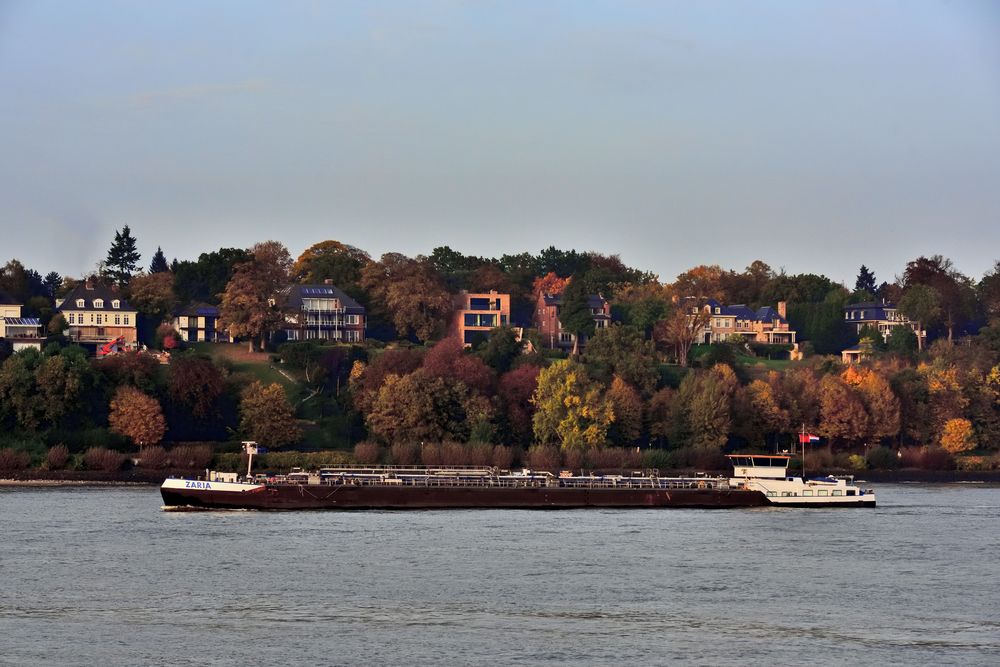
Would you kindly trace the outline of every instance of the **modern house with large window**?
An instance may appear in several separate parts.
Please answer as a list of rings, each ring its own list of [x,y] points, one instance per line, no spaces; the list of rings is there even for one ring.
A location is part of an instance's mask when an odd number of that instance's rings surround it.
[[[577,335],[563,330],[559,317],[559,312],[562,305],[562,296],[542,293],[537,298],[534,316],[534,325],[539,331],[543,345],[550,348],[572,349]],[[588,305],[594,318],[595,330],[603,329],[609,326],[612,320],[611,315],[610,303],[600,295],[594,294],[588,296]],[[580,342],[579,349],[583,348],[586,342],[585,338]]]
[[[16,303],[15,299],[4,292],[0,292],[0,339],[8,340],[14,352],[29,347],[41,349],[41,344],[44,339],[39,318],[26,318],[21,316],[22,304]]]
[[[283,291],[276,300],[285,315],[285,321],[282,327],[288,341],[311,340],[329,340],[347,342],[361,342],[365,341],[366,309],[337,287],[327,283],[308,285],[293,285]]]
[[[218,327],[219,311],[218,307],[205,303],[193,302],[181,309],[175,311],[171,326],[181,334],[181,338],[187,342],[197,342],[201,341],[214,342],[231,342],[228,332]]]
[[[494,328],[510,326],[510,295],[491,291],[487,293],[470,293],[464,290],[454,297],[455,312],[451,329],[452,335],[456,336],[466,345],[473,345],[480,340],[487,338],[490,330]]]
[[[102,345],[120,338],[124,340],[123,348],[135,347],[137,339],[137,312],[124,298],[115,287],[109,287],[89,280],[78,285],[64,298],[56,301],[56,311],[63,315],[68,326],[65,334],[68,339],[77,343]]]

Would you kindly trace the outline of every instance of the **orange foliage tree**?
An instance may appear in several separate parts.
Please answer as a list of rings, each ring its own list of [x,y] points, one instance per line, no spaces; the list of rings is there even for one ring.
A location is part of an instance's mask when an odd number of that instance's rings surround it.
[[[122,386],[116,392],[110,403],[109,423],[112,431],[127,437],[140,447],[158,444],[162,439],[166,431],[166,422],[159,404],[156,399],[131,386]]]

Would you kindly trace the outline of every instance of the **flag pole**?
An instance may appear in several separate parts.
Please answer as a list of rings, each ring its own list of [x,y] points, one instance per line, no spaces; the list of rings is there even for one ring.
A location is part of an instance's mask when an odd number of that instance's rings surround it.
[[[801,469],[802,476],[803,482],[806,478],[806,468],[805,464],[806,456],[805,451],[806,438],[804,426],[804,423],[802,423],[802,429],[800,437],[801,461]]]

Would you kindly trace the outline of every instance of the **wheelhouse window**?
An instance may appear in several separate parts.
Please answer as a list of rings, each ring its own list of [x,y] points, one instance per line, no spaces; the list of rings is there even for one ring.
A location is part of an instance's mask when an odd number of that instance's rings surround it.
[[[833,490],[831,493],[832,496],[842,496],[843,494],[844,493],[840,490]]]

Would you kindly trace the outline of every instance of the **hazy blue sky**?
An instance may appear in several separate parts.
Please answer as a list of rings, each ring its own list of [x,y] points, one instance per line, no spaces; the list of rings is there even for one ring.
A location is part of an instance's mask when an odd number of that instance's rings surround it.
[[[378,254],[392,250],[414,255],[445,244],[463,252],[490,256],[555,246],[620,254],[626,263],[656,272],[665,280],[700,262],[741,269],[757,257],[791,272],[816,272],[852,282],[861,262],[887,280],[918,254],[943,253],[976,279],[1000,256],[1000,3],[990,1],[796,2],[516,2],[150,2],[0,1],[0,262],[16,256],[33,268],[79,276],[103,258],[115,229],[129,223],[139,240],[144,264],[159,244],[170,258],[195,258],[200,252],[277,238],[296,255],[312,243],[332,237]]]

